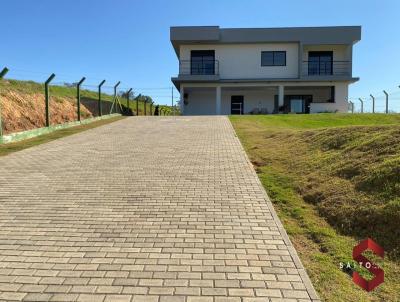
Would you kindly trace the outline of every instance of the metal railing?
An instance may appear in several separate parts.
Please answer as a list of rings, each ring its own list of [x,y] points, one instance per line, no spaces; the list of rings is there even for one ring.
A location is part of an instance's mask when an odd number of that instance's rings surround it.
[[[195,59],[197,60],[180,60],[179,63],[179,74],[182,75],[218,75],[219,73],[219,64],[218,60],[206,60],[198,59],[200,60]]]
[[[349,61],[302,61],[302,75],[305,76],[351,76],[351,65]]]

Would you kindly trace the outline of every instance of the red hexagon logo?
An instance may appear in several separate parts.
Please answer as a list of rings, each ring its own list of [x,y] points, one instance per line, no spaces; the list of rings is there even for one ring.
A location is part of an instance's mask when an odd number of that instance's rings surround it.
[[[372,280],[368,281],[362,277],[357,272],[353,272],[352,278],[354,283],[358,285],[365,290],[369,292],[371,291],[379,285],[384,282],[384,271],[378,266],[362,255],[363,251],[370,250],[375,254],[383,259],[384,257],[384,249],[372,240],[373,239],[368,238],[361,242],[353,248],[353,259],[359,263],[359,265],[367,269],[374,277]]]

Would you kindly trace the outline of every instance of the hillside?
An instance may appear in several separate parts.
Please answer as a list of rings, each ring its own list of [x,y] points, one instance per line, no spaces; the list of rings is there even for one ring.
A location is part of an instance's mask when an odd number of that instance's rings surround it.
[[[3,130],[5,134],[32,129],[45,126],[44,84],[28,81],[4,80],[0,82],[1,112],[3,124]],[[50,88],[50,116],[52,125],[77,120],[76,87],[56,86],[51,85]],[[98,115],[98,96],[97,92],[85,89],[81,89],[81,118],[84,119]],[[106,94],[102,94],[102,110],[103,114],[109,113],[112,105],[112,95]],[[139,110],[140,114],[144,114],[144,104],[140,100],[139,105]],[[136,103],[131,101],[130,106],[133,112],[136,112]],[[126,99],[120,97],[120,101],[126,109],[127,104]]]
[[[400,275],[399,261],[400,257],[400,115],[366,114],[320,114],[316,115],[295,115],[231,117],[232,122],[272,201],[315,285],[321,296],[328,301],[393,301],[400,289],[398,282]],[[384,247],[387,256],[385,262],[385,283],[370,294],[365,293],[353,284],[350,277],[351,271],[339,270],[339,262],[352,261],[351,251],[356,242],[369,236]]]

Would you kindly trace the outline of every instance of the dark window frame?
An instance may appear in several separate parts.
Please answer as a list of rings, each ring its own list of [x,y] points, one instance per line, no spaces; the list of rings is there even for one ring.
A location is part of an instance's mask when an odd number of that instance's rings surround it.
[[[308,75],[333,75],[333,51],[309,51],[308,54]],[[329,58],[328,60],[326,59]]]
[[[195,75],[214,75],[215,73],[215,50],[211,49],[207,50],[191,50],[190,59],[190,74]],[[204,59],[204,57],[212,57],[212,59]]]
[[[261,54],[261,66],[265,66],[269,67],[274,66],[286,66],[287,60],[286,51],[262,51]],[[263,54],[266,53],[272,53],[272,64],[263,64]],[[277,53],[283,53],[284,55],[284,63],[282,64],[276,64],[275,61],[275,54]]]

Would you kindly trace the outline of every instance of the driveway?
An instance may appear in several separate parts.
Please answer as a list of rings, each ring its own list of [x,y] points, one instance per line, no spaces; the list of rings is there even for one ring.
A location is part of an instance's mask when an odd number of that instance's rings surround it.
[[[306,274],[270,202],[227,117],[131,117],[97,128],[0,158],[0,299],[32,301],[146,301],[213,302],[288,301],[309,301],[318,299]]]

